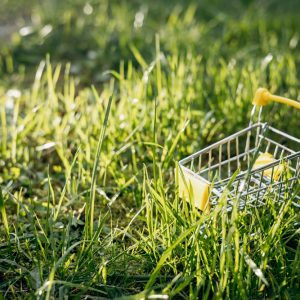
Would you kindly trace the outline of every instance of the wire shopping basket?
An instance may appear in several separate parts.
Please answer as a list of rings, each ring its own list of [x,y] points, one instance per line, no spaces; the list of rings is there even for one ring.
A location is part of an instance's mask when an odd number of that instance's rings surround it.
[[[262,108],[271,101],[284,103],[300,110],[300,102],[274,95],[261,87],[256,93],[253,102],[254,106],[251,114],[250,123],[248,127],[179,161],[178,176],[179,196],[190,202],[197,208],[203,211],[208,210],[210,206],[217,204],[225,189],[228,193],[228,210],[232,208],[232,199],[239,198],[239,207],[242,209],[249,206],[256,206],[264,205],[267,196],[271,194],[274,201],[283,202],[287,194],[291,197],[293,205],[300,208],[300,139],[270,126],[266,123],[261,122]],[[252,122],[257,108],[259,108],[258,119],[256,123]]]

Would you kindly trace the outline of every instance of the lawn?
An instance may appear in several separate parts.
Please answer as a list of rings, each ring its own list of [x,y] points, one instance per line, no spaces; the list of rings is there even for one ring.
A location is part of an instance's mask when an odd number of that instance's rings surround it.
[[[264,207],[238,211],[238,198],[232,200],[234,204],[232,212],[222,209],[228,200],[225,193],[210,213],[203,213],[180,199],[174,171],[180,159],[247,126],[249,122],[253,96],[257,88],[262,86],[277,94],[299,101],[300,39],[300,5],[295,1],[237,1],[165,1],[65,0],[29,1],[1,0],[0,11],[0,220],[0,299],[226,299],[300,299],[300,208],[293,205],[294,196],[300,193],[299,183],[293,193],[286,194],[284,203],[279,204],[274,201],[276,194],[267,196]],[[263,112],[263,120],[299,138],[300,111],[272,103]]]

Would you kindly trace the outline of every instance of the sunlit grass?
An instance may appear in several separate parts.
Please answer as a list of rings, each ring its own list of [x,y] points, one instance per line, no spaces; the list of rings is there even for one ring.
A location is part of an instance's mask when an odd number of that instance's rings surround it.
[[[53,24],[53,36],[43,42],[51,57],[46,56],[35,47],[35,35],[20,40],[12,49],[1,52],[1,72],[8,78],[0,82],[1,147],[0,168],[1,194],[0,290],[3,297],[20,299],[34,297],[63,299],[66,295],[82,298],[92,297],[138,299],[184,298],[197,299],[225,298],[234,299],[283,298],[296,300],[299,295],[300,244],[299,239],[299,210],[292,205],[290,194],[280,206],[268,198],[264,207],[247,211],[238,211],[237,199],[231,199],[235,204],[231,213],[222,209],[228,200],[225,195],[209,214],[203,214],[179,199],[174,170],[179,159],[246,126],[248,122],[253,94],[258,86],[266,86],[273,92],[299,100],[299,51],[288,43],[296,36],[294,19],[283,29],[278,25],[281,21],[254,18],[253,6],[243,12],[244,16],[237,20],[228,14],[216,13],[211,20],[205,19],[193,4],[187,8],[179,4],[173,8],[155,36],[154,29],[147,29],[153,33],[151,41],[140,39],[144,35],[131,39],[132,22],[128,25],[126,20],[137,12],[125,5],[108,7],[104,0],[102,5],[105,9],[95,8],[91,21],[80,15],[72,33],[64,32],[69,37],[75,36],[74,43],[68,44],[66,52],[79,38],[86,47],[92,47],[89,38],[93,33],[106,50],[100,56],[101,68],[95,63],[74,73],[77,56],[80,64],[87,59],[76,51],[72,64],[64,63],[64,56],[55,53],[51,39],[57,36],[61,42],[59,26],[67,30],[68,23],[79,9],[76,5],[64,4],[65,14],[59,22]],[[294,135],[298,134],[300,112],[274,105],[264,111],[264,119]],[[117,40],[120,53],[110,52],[109,42],[105,38],[117,29],[128,34]],[[102,37],[92,25],[99,16],[112,26]],[[18,57],[21,53],[27,60],[31,54],[35,56],[29,71],[29,81]],[[43,19],[37,28],[43,27],[56,14],[36,6]],[[149,10],[148,22],[157,26],[158,22]],[[29,45],[30,53],[22,50],[23,45]],[[106,12],[113,9],[108,21]],[[100,81],[94,80],[98,75],[103,77]]]

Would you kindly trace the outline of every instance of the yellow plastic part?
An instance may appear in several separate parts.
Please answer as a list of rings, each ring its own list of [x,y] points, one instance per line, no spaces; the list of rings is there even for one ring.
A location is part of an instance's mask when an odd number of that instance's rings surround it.
[[[267,165],[274,162],[276,159],[274,158],[272,154],[266,152],[259,155],[254,164],[253,168],[254,170]],[[271,178],[273,172],[273,180],[277,181],[280,177],[282,173],[284,170],[284,165],[280,164],[276,166],[275,166],[272,172],[272,168],[270,168],[264,171],[263,174],[263,175],[268,177]]]
[[[209,184],[199,179],[192,175],[187,172],[182,171],[182,173],[179,169],[178,184],[179,182],[179,196],[184,199],[188,201],[193,201],[195,207],[201,210],[202,211],[209,211],[210,207],[209,202]]]
[[[254,97],[253,102],[254,105],[263,106],[267,105],[271,101],[280,103],[288,105],[293,107],[297,109],[300,109],[300,102],[283,97],[271,94],[267,89],[263,88],[259,88],[256,92]]]

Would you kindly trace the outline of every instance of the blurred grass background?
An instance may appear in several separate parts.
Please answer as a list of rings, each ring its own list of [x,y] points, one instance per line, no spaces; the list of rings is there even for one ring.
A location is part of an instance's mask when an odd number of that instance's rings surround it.
[[[208,1],[122,1],[85,1],[81,0],[67,1],[29,1],[1,0],[1,29],[1,74],[30,72],[49,53],[53,62],[72,62],[72,74],[77,75],[84,84],[102,82],[108,78],[102,73],[108,69],[118,69],[121,60],[125,61],[132,60],[137,64],[131,49],[132,44],[140,51],[146,60],[153,60],[154,54],[153,47],[155,34],[159,33],[162,52],[166,54],[182,54],[188,52],[194,54],[201,54],[204,58],[213,55],[227,59],[232,57],[241,63],[250,56],[257,59],[264,57],[270,53],[274,55],[287,51],[297,56],[299,17],[299,2],[291,0],[283,2],[271,0],[267,1],[236,0],[227,2],[218,0]],[[12,57],[13,65],[4,62],[8,55]]]

